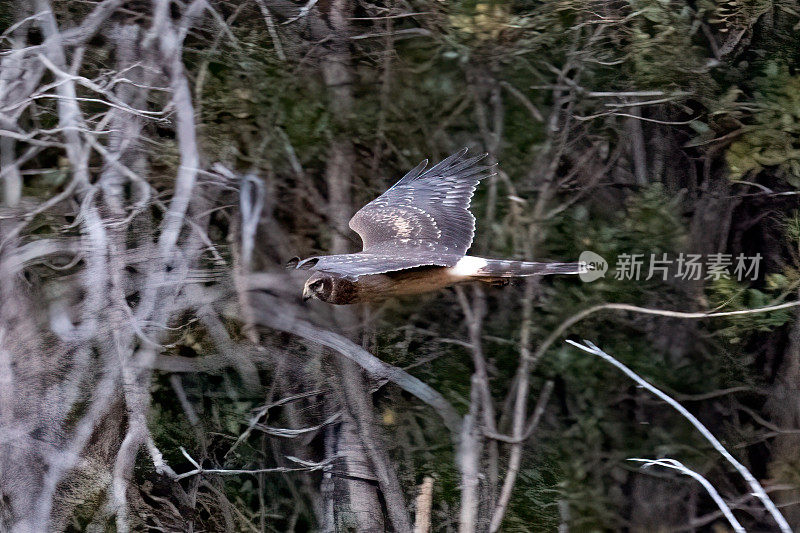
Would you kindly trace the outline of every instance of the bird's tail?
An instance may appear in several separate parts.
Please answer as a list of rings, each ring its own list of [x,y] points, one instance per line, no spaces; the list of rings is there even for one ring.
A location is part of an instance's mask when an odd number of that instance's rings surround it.
[[[542,275],[565,274],[581,274],[589,272],[592,268],[586,263],[582,262],[566,263],[544,262],[532,262],[494,259],[486,259],[486,265],[482,265],[476,272],[476,277],[499,278],[509,278]]]

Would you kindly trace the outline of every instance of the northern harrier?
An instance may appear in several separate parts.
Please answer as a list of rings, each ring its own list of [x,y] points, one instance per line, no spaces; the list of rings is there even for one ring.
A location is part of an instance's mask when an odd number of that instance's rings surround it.
[[[349,227],[359,234],[363,242],[363,250],[359,253],[310,257],[304,260],[293,258],[286,266],[317,271],[304,284],[303,299],[315,298],[333,304],[349,304],[401,295],[423,293],[459,283],[473,281],[502,284],[513,278],[536,275],[585,273],[588,269],[584,263],[546,263],[490,259],[465,255],[474,238],[475,219],[469,210],[470,200],[479,181],[493,175],[491,167],[475,165],[486,155],[466,158],[466,147],[425,171],[428,160],[423,161],[383,194],[359,210],[349,222]]]

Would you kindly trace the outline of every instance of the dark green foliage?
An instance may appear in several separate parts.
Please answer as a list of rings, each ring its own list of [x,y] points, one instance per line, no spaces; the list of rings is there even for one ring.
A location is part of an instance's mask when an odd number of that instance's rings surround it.
[[[745,179],[768,167],[773,167],[790,186],[795,187],[800,186],[800,76],[790,76],[786,65],[771,62],[767,66],[764,76],[757,80],[758,86],[754,101],[750,104],[755,108],[751,124],[746,126],[744,134],[729,147],[726,156],[732,179]]]

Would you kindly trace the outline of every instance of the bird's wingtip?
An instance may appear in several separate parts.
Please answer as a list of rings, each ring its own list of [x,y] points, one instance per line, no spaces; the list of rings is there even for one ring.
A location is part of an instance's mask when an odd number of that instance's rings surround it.
[[[298,257],[294,257],[287,261],[284,268],[289,269],[296,269],[307,270],[311,269],[319,262],[320,258],[318,257],[313,257],[302,260]]]

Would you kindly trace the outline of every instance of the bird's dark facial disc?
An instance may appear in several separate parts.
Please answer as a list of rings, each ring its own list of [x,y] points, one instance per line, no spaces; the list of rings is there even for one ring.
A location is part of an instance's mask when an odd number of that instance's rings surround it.
[[[303,300],[306,301],[312,297],[324,301],[328,301],[333,293],[334,285],[332,276],[328,274],[320,272],[315,272],[306,282],[303,293]]]
[[[323,301],[328,301],[332,295],[333,289],[333,280],[329,275],[323,278],[316,281],[311,287],[315,294],[317,298]]]

